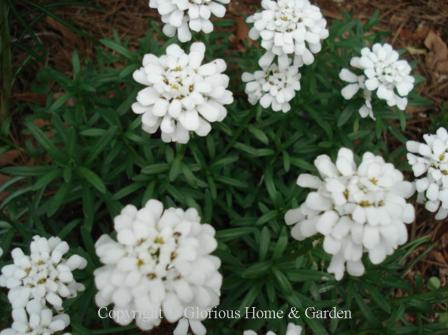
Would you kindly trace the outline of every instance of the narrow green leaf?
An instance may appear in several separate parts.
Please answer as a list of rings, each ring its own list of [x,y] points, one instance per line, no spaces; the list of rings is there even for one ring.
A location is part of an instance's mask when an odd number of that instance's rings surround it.
[[[39,190],[43,188],[46,188],[46,186],[59,176],[61,175],[61,170],[56,168],[55,170],[51,171],[45,175],[39,177],[35,184],[33,186],[33,190]]]
[[[218,230],[216,234],[216,238],[219,240],[224,242],[227,241],[239,238],[243,236],[251,234],[255,232],[257,228],[251,227],[241,227],[237,228],[231,228]]]
[[[101,193],[103,194],[106,192],[106,188],[100,177],[97,175],[92,171],[87,168],[83,167],[79,167],[78,169],[77,167],[77,172],[81,178],[83,178]]]
[[[337,123],[337,127],[341,127],[347,123],[350,118],[351,118],[355,111],[356,110],[353,105],[348,105],[341,113],[339,116]]]
[[[273,253],[273,259],[277,259],[281,257],[285,251],[287,247],[288,243],[288,235],[285,228],[282,228],[282,230],[280,236],[275,245]]]
[[[114,136],[115,136],[117,128],[113,125],[111,128],[106,131],[94,146],[91,147],[94,149],[90,154],[86,162],[87,165],[90,165],[105,149],[110,143]]]
[[[263,228],[260,235],[259,246],[259,259],[262,261],[266,259],[268,253],[271,237],[271,235],[268,227],[263,227]]]
[[[277,283],[280,290],[286,294],[292,292],[292,287],[289,281],[284,273],[277,269],[278,268],[273,267],[272,270]]]
[[[241,272],[241,277],[246,279],[253,278],[259,278],[265,276],[270,270],[273,264],[269,261],[262,261],[264,262],[259,262],[251,265],[246,268],[245,270]]]
[[[135,55],[126,48],[123,46],[112,40],[106,39],[101,39],[100,42],[107,47],[111,49],[121,55],[131,60],[133,60],[135,59]]]
[[[169,169],[169,165],[166,163],[156,163],[143,168],[141,171],[144,174],[152,175],[153,174],[160,174],[168,171]]]
[[[58,160],[64,160],[64,155],[41,130],[35,125],[31,122],[28,122],[27,125],[28,128],[34,137],[43,148],[54,158]]]
[[[50,217],[54,215],[59,209],[63,203],[66,196],[70,190],[72,185],[65,183],[61,185],[61,186],[54,196],[52,197],[48,207],[47,210],[47,215]]]
[[[55,112],[65,104],[72,96],[71,94],[67,93],[65,93],[65,94],[56,99],[57,100],[53,102],[48,109],[49,114],[50,113],[54,113]]]

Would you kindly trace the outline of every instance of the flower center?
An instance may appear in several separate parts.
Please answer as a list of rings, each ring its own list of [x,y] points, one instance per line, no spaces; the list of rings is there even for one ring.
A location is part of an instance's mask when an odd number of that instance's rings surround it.
[[[178,255],[176,251],[178,246],[178,240],[182,234],[176,232],[170,235],[158,235],[151,238],[139,240],[135,246],[129,246],[127,252],[129,256],[135,258],[137,267],[141,274],[150,280],[158,279],[162,279],[173,276],[177,276],[178,272],[174,268],[172,262],[176,259]]]
[[[46,262],[41,259],[36,260],[38,261],[32,261],[32,265],[29,267],[24,269],[26,276],[22,280],[23,286],[32,288],[41,285],[45,285],[49,279],[52,280],[57,281],[57,277],[54,275],[57,271],[54,264],[50,262]]]
[[[384,199],[385,195],[383,190],[379,185],[378,187],[379,182],[378,178],[374,177],[368,178],[358,177],[354,177],[346,183],[346,188],[343,192],[343,195],[346,201],[343,205],[339,205],[334,208],[336,211],[342,215],[346,215],[352,212],[353,204],[364,208],[373,207],[383,207],[385,203]]]
[[[284,6],[275,15],[275,31],[282,32],[291,32],[297,29],[298,23],[302,22],[302,18],[303,14],[295,9],[288,6]]]
[[[266,73],[265,80],[270,86],[274,86],[278,88],[284,88],[288,85],[285,72],[280,72],[275,64],[270,67],[270,68]]]
[[[171,102],[174,99],[178,99],[180,100],[187,96],[194,91],[194,76],[195,74],[193,70],[187,67],[183,67],[177,64],[173,66],[166,69],[163,78],[164,98]]]

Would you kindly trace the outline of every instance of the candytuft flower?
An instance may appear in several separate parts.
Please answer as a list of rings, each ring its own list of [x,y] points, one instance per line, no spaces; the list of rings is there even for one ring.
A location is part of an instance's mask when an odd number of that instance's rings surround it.
[[[150,8],[155,8],[161,16],[161,19],[164,24],[163,31],[169,37],[177,36],[180,42],[186,42],[191,40],[192,36],[191,30],[197,32],[201,31],[207,34],[213,32],[213,25],[210,19],[212,15],[220,18],[224,17],[226,10],[225,5],[230,3],[230,0],[150,0],[149,3]]]
[[[11,328],[1,331],[0,335],[48,335],[58,333],[65,329],[70,323],[70,317],[66,314],[62,313],[54,315],[53,311],[45,306],[45,300],[33,299],[28,302],[25,307],[14,309],[12,313],[13,321]],[[70,335],[70,333],[66,333],[63,335]]]
[[[274,111],[288,112],[291,108],[289,102],[295,97],[295,92],[301,89],[300,80],[301,76],[298,67],[289,65],[283,68],[274,63],[264,69],[256,71],[255,73],[243,73],[242,78],[243,82],[246,82],[246,86],[245,91],[248,96],[249,101],[253,106],[259,102],[263,108],[268,108],[271,106]]]
[[[361,57],[353,57],[350,63],[353,68],[361,70],[359,75],[346,68],[340,71],[340,79],[349,83],[341,92],[344,98],[348,100],[352,99],[360,90],[363,92],[365,103],[359,110],[360,115],[364,118],[368,116],[375,120],[371,102],[373,92],[378,98],[387,102],[390,107],[396,106],[401,110],[405,110],[408,102],[407,97],[414,87],[415,78],[411,76],[412,69],[407,61],[399,59],[399,54],[388,44],[374,44],[372,49],[366,48],[362,49],[361,53]]]
[[[425,144],[414,141],[408,141],[406,145],[408,151],[407,158],[409,163],[412,167],[415,177],[417,178],[415,183],[418,194],[417,202],[424,203],[427,210],[431,212],[437,212],[436,217],[437,220],[442,220],[448,217],[448,132],[446,128],[440,127],[435,134],[426,134],[423,136]]]
[[[263,10],[247,18],[247,23],[253,23],[253,27],[249,30],[249,37],[254,40],[261,38],[261,45],[266,51],[265,55],[260,59],[259,63],[261,67],[269,66],[273,61],[276,56],[288,55],[296,59],[296,62],[308,65],[314,62],[314,54],[318,53],[322,48],[321,41],[325,39],[330,35],[326,27],[327,23],[318,7],[312,4],[307,0],[280,0],[276,1],[268,0],[263,0],[261,3]]]
[[[185,335],[189,334],[200,335],[204,335],[208,332],[207,331],[205,327],[202,323],[201,321],[193,319],[181,318],[183,319],[180,319],[173,333],[173,335]],[[189,329],[191,329],[191,332],[189,332]]]
[[[294,225],[291,231],[292,237],[298,240],[302,240],[319,233],[324,236],[323,247],[326,252],[333,256],[327,272],[333,273],[338,281],[342,278],[345,271],[354,276],[360,276],[364,274],[365,270],[362,260],[363,253],[367,251],[370,261],[374,264],[379,264],[399,246],[407,241],[408,236],[405,224],[413,222],[415,215],[414,207],[405,201],[414,193],[413,184],[404,180],[403,174],[390,163],[386,163],[381,156],[376,156],[369,152],[365,153],[358,167],[355,162],[353,152],[346,148],[341,148],[334,164],[328,155],[318,156],[314,163],[320,175],[303,174],[299,176],[297,183],[300,187],[313,189],[301,206],[286,213],[285,220],[288,225]]]
[[[6,265],[2,268],[0,278],[0,286],[5,287],[9,289],[8,298],[13,308],[24,308],[31,299],[43,299],[53,308],[58,311],[62,310],[62,305],[63,299],[75,297],[79,291],[84,290],[84,286],[74,280],[73,271],[85,268],[87,261],[82,257],[78,255],[73,255],[68,258],[64,257],[69,250],[69,245],[57,237],[46,238],[38,236],[34,236],[30,246],[30,255],[25,255],[23,251],[19,248],[14,249],[11,253],[13,260],[13,264]]]
[[[190,49],[190,53],[186,54],[178,45],[173,44],[168,47],[165,54],[160,57],[150,54],[145,55],[142,68],[134,72],[133,76],[136,81],[147,86],[138,93],[137,102],[132,105],[133,112],[142,115],[142,126],[144,131],[153,134],[160,128],[161,132],[161,137],[164,142],[172,142],[187,143],[190,137],[190,131],[200,136],[206,136],[211,130],[210,123],[222,121],[227,116],[227,109],[223,106],[233,103],[233,95],[227,88],[229,84],[229,77],[223,73],[227,67],[224,60],[218,59],[206,64],[201,65],[205,55],[205,45],[201,43],[193,43]]]
[[[95,282],[99,291],[96,296],[96,304],[101,307],[113,304],[115,312],[115,321],[122,325],[127,325],[135,319],[137,326],[144,330],[149,330],[160,324],[162,315],[171,323],[181,320],[176,330],[177,334],[185,334],[190,326],[197,335],[202,334],[201,313],[217,305],[219,300],[222,278],[218,270],[220,266],[220,259],[211,255],[217,245],[214,228],[207,224],[201,224],[199,215],[195,209],[191,208],[185,211],[178,208],[164,209],[163,204],[156,200],[151,200],[140,210],[131,205],[126,206],[114,220],[114,227],[117,233],[117,242],[107,235],[102,235],[95,245],[97,254],[104,266],[95,271]],[[185,312],[187,308],[199,311],[186,320]]]
[[[292,324],[294,323],[289,323],[287,329],[286,334],[284,335],[300,335],[302,331],[302,327],[298,325]],[[243,335],[257,335],[257,333],[255,331],[251,330],[247,330],[243,332]],[[268,335],[275,335],[277,334],[271,331],[269,331],[265,334]]]

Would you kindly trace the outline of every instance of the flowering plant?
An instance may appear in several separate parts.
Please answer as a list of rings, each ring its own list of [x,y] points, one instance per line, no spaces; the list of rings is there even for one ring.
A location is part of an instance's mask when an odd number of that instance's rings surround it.
[[[0,178],[8,178],[0,187],[0,246],[4,252],[0,259],[0,321],[1,335],[76,334],[136,334],[150,331],[181,335],[285,334],[290,335],[374,335],[378,334],[447,335],[445,318],[447,294],[441,268],[423,261],[437,246],[438,233],[443,232],[446,217],[445,170],[446,130],[422,137],[406,108],[426,102],[418,93],[419,76],[407,53],[399,54],[398,43],[388,45],[377,16],[361,22],[345,14],[341,19],[326,18],[328,11],[307,0],[262,0],[259,7],[239,8],[240,1],[216,0],[152,0],[143,4],[145,20],[151,15],[150,29],[139,43],[124,30],[101,40],[92,59],[88,53],[73,53],[70,68],[56,69],[49,56],[47,65],[32,76],[32,97],[47,94],[46,104],[18,101],[13,123],[21,122],[5,139],[3,133],[12,119],[0,124],[1,150],[18,150],[23,167],[13,163],[0,168]],[[13,1],[0,2],[0,6],[14,6],[8,17],[13,17],[22,8]],[[425,126],[444,124],[445,117],[425,118]],[[34,18],[49,17],[49,8],[39,4],[45,11]],[[234,31],[248,31],[247,39]],[[17,80],[19,86],[30,80]],[[22,41],[22,33],[13,40]]]
[[[424,135],[425,144],[414,141],[408,141],[406,145],[409,152],[407,156],[410,165],[416,178],[416,186],[418,194],[418,201],[425,204],[425,208],[431,212],[437,212],[435,219],[442,220],[448,216],[448,131],[444,128],[439,128],[435,134],[428,134]]]
[[[399,60],[399,54],[388,44],[381,45],[377,43],[373,45],[372,49],[367,48],[361,49],[361,57],[353,57],[350,62],[351,66],[362,71],[362,75],[358,75],[347,69],[342,69],[339,76],[341,80],[349,83],[341,92],[345,99],[350,100],[361,89],[366,103],[358,110],[362,118],[368,117],[375,119],[372,103],[372,96],[375,92],[378,98],[385,101],[391,107],[396,106],[401,110],[405,110],[408,103],[407,97],[414,87],[415,79],[410,74],[412,69],[408,62],[404,60]]]
[[[209,254],[215,250],[217,243],[214,237],[215,231],[210,225],[201,224],[197,211],[193,208],[186,211],[176,208],[165,209],[159,201],[149,200],[143,209],[138,210],[132,205],[126,206],[114,220],[114,226],[117,233],[117,242],[107,235],[101,236],[95,244],[96,253],[104,265],[95,271],[95,281],[98,291],[95,299],[98,306],[103,307],[113,304],[116,312],[114,320],[121,325],[126,325],[133,321],[133,314],[140,329],[149,330],[161,323],[161,312],[170,323],[180,321],[175,331],[176,335],[187,334],[189,322],[195,334],[202,334],[201,314],[197,312],[188,319],[183,318],[187,307],[195,307],[201,312],[218,305],[222,278],[218,270],[221,260]]]
[[[287,212],[285,218],[287,225],[295,224],[291,232],[295,239],[302,240],[317,233],[324,234],[323,246],[325,251],[333,256],[327,271],[334,273],[336,280],[341,280],[345,270],[353,276],[360,276],[364,274],[365,270],[362,260],[363,253],[368,252],[370,261],[375,264],[379,264],[399,246],[407,241],[408,236],[405,224],[414,222],[415,216],[414,207],[405,201],[414,193],[413,185],[409,182],[404,181],[402,173],[395,169],[393,165],[385,162],[383,158],[368,152],[363,155],[360,165],[356,166],[353,151],[343,148],[339,150],[335,164],[327,155],[318,156],[314,163],[321,177],[305,174],[300,175],[297,181],[298,186],[314,189],[299,208]]]

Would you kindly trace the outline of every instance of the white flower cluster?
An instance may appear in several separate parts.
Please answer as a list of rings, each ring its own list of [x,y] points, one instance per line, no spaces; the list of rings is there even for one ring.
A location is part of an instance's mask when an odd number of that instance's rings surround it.
[[[163,31],[169,37],[177,36],[180,42],[186,42],[191,40],[192,36],[191,30],[197,32],[201,31],[207,34],[213,31],[213,24],[210,20],[212,14],[217,17],[221,18],[225,16],[226,10],[225,5],[230,3],[230,0],[150,0],[149,3],[150,8],[155,8],[161,16],[161,19],[164,24]]]
[[[244,73],[242,80],[247,83],[245,90],[251,104],[256,104],[259,100],[262,107],[267,108],[271,106],[274,111],[288,112],[291,108],[289,102],[295,97],[295,91],[300,91],[300,77],[299,68],[305,64],[308,65],[314,62],[314,54],[322,50],[321,41],[329,36],[325,21],[319,8],[313,5],[307,0],[280,0],[276,1],[264,0],[260,3],[264,9],[247,18],[247,23],[254,23],[249,33],[250,38],[256,40],[261,38],[261,45],[266,51],[259,61],[260,70],[253,73]]]
[[[142,115],[142,128],[148,133],[153,134],[160,128],[163,142],[172,142],[187,143],[190,137],[190,132],[194,132],[200,136],[206,136],[211,130],[210,123],[221,121],[227,116],[227,109],[223,106],[233,103],[233,95],[227,88],[229,84],[229,77],[223,73],[226,69],[226,64],[224,60],[218,59],[206,64],[201,65],[205,54],[205,45],[201,43],[193,43],[188,55],[178,45],[173,44],[168,47],[165,54],[160,57],[150,54],[145,55],[143,62],[143,67],[135,71],[133,76],[136,81],[147,86],[138,93],[137,102],[132,105],[133,112]]]
[[[321,177],[308,174],[303,174],[299,176],[297,183],[300,187],[315,189],[307,197],[304,203],[298,208],[288,211],[285,216],[285,220],[288,225],[294,225],[291,232],[292,237],[300,241],[317,233],[324,235],[323,249],[333,257],[327,271],[334,274],[337,280],[342,279],[346,268],[347,272],[354,276],[362,276],[365,270],[362,261],[363,252],[367,252],[372,264],[379,264],[399,246],[407,241],[408,236],[405,224],[413,222],[415,215],[414,207],[405,201],[414,193],[413,184],[404,180],[403,174],[390,163],[386,163],[381,156],[376,156],[368,152],[363,155],[360,165],[356,166],[352,150],[341,148],[338,153],[337,159],[334,164],[328,155],[320,155],[314,163]]]
[[[253,23],[253,26],[249,32],[249,37],[255,40],[261,37],[261,45],[266,51],[265,55],[260,59],[260,67],[268,66],[274,60],[275,56],[291,55],[296,58],[298,63],[309,65],[314,62],[314,54],[318,53],[322,48],[321,41],[325,39],[330,35],[326,27],[327,23],[318,6],[313,5],[307,0],[280,0],[276,1],[268,0],[262,0],[261,4],[264,9],[260,12],[256,13],[247,19],[247,23]]]
[[[191,208],[185,211],[178,208],[164,209],[162,203],[156,200],[151,200],[140,210],[131,205],[126,206],[114,220],[114,227],[117,233],[117,242],[107,235],[103,235],[96,243],[96,252],[104,266],[95,271],[95,282],[99,291],[95,298],[98,306],[102,307],[114,304],[114,316],[117,323],[127,325],[135,319],[138,327],[144,330],[149,330],[160,324],[162,311],[166,319],[172,323],[179,321],[175,335],[186,335],[190,326],[194,334],[200,335],[205,334],[205,328],[201,322],[205,311],[219,304],[222,277],[218,270],[220,266],[220,259],[209,254],[217,247],[214,228],[207,224],[201,224],[199,215],[195,209]],[[196,311],[186,316],[186,309]]]
[[[295,91],[300,91],[300,80],[301,76],[297,67],[291,67],[281,68],[275,63],[268,67],[253,73],[243,73],[242,80],[247,83],[245,90],[249,101],[253,106],[259,102],[263,108],[268,108],[271,106],[274,111],[288,112],[291,108],[289,102],[295,97]]]
[[[64,258],[69,249],[69,245],[57,237],[46,238],[35,235],[30,245],[30,255],[25,255],[21,249],[17,248],[12,251],[13,264],[6,265],[2,268],[0,278],[0,286],[9,288],[8,297],[13,309],[13,318],[14,322],[11,329],[6,330],[6,334],[25,334],[22,329],[28,329],[29,334],[52,334],[67,327],[70,322],[69,317],[63,313],[63,299],[72,298],[85,289],[83,285],[75,281],[72,271],[85,268],[87,261],[79,255],[72,255],[68,259]]]
[[[426,209],[431,212],[437,212],[436,217],[437,220],[442,220],[448,217],[448,133],[447,129],[440,127],[435,134],[425,134],[424,139],[425,143],[421,143],[414,141],[407,141],[407,150],[410,152],[407,154],[408,162],[412,167],[416,180],[416,187],[418,194],[417,200],[421,203],[425,203]]]
[[[287,329],[286,334],[284,335],[300,335],[302,331],[302,327],[298,325],[292,324],[294,323],[289,323]],[[251,330],[247,330],[243,332],[243,335],[257,335],[257,333],[255,331]],[[265,334],[268,335],[276,335],[274,332],[270,331],[269,331]]]
[[[412,69],[407,61],[399,59],[399,53],[393,49],[391,45],[376,43],[371,49],[365,48],[361,50],[361,57],[353,57],[350,63],[352,67],[361,70],[362,74],[358,75],[348,69],[343,69],[340,73],[340,79],[349,83],[341,92],[344,98],[348,100],[352,99],[361,89],[366,103],[358,110],[362,118],[368,117],[375,119],[372,107],[372,96],[376,91],[376,96],[380,99],[386,101],[390,107],[396,106],[401,110],[405,110],[408,102],[407,97],[414,87],[415,78],[411,76]]]
[[[25,307],[14,309],[12,313],[13,323],[11,327],[0,332],[0,335],[50,335],[64,330],[70,323],[69,315],[61,313],[54,315],[52,310],[46,307],[44,302],[38,299],[33,299],[28,302]],[[70,335],[70,333],[64,333],[64,335]]]

